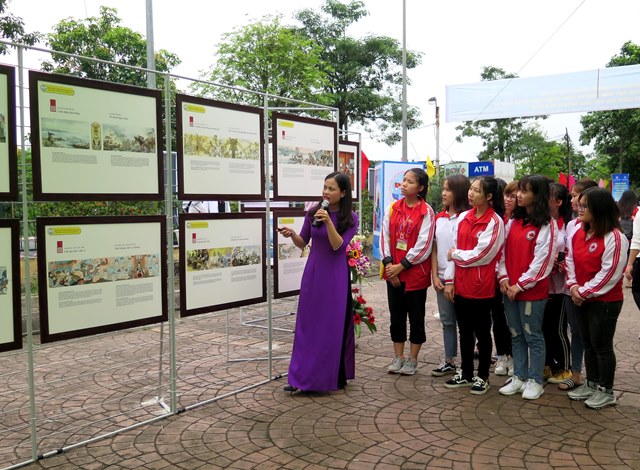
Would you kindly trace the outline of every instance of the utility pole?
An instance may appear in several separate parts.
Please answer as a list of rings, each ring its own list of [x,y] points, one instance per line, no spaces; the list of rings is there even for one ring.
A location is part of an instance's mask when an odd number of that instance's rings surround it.
[[[402,94],[402,154],[401,161],[405,162],[408,161],[407,125],[407,88],[406,65],[406,0],[403,0],[403,40],[402,63],[402,85],[403,89]]]
[[[565,128],[565,137],[567,148],[568,173],[567,178],[567,186],[569,190],[569,183],[570,177],[572,173],[571,158],[571,152],[570,141],[567,128]]]

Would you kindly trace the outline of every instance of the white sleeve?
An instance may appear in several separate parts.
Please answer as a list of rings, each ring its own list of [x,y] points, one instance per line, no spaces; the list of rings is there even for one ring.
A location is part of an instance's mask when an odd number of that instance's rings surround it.
[[[390,206],[385,209],[384,215],[381,233],[380,240],[380,247],[381,259],[383,260],[388,257],[392,257],[389,242],[389,229],[390,221],[389,212]]]
[[[427,212],[424,216],[415,245],[406,254],[405,259],[412,265],[417,265],[427,260],[431,254],[433,243],[435,228],[435,215],[432,208],[427,203]]]
[[[502,247],[501,252],[500,259],[497,266],[497,274],[498,282],[508,278],[506,267],[505,256],[505,252],[506,242],[511,226],[513,219],[509,219],[505,227],[505,233],[504,238],[505,242]]]
[[[452,254],[452,258],[457,266],[464,267],[482,266],[490,263],[501,250],[504,243],[504,225],[502,219],[495,213],[484,231],[480,233],[476,246],[471,250],[460,250],[456,249]]]
[[[447,262],[444,273],[444,284],[453,284],[455,277],[455,264],[452,260],[448,260],[448,255],[447,258]],[[457,244],[458,227],[460,223],[465,217],[467,213],[464,212],[458,216],[453,228],[452,233],[452,247],[456,248]]]
[[[622,277],[626,264],[628,240],[619,230],[615,229],[604,236],[604,250],[601,260],[601,268],[594,277],[578,289],[578,294],[584,299],[596,297],[603,295],[610,291],[618,282]]]
[[[630,246],[630,250],[640,250],[640,210],[636,215],[633,222],[633,233]]]
[[[534,249],[534,256],[528,270],[519,277],[517,284],[522,290],[532,289],[539,281],[549,276],[552,270],[554,262],[557,232],[557,226],[555,220],[551,219],[550,223],[541,227],[539,231]]]
[[[572,235],[576,233],[574,231],[569,238],[569,230],[567,230],[566,255],[565,263],[566,279],[566,288],[570,290],[572,286],[577,284],[575,273],[575,265],[573,257],[573,239]]]

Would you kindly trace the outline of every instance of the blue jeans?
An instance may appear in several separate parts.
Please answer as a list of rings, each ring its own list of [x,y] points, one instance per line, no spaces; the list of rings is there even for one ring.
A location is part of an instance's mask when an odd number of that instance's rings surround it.
[[[444,290],[437,292],[437,303],[441,322],[442,322],[445,359],[454,358],[457,356],[457,332],[455,308],[454,304],[446,299],[444,294]]]
[[[564,305],[571,334],[570,346],[571,366],[571,371],[578,374],[581,373],[583,362],[584,348],[578,326],[577,315],[577,308],[571,299],[571,295],[564,295]]]
[[[522,380],[533,379],[539,384],[543,384],[543,375],[545,359],[545,342],[542,328],[546,299],[534,301],[511,301],[505,295],[504,304],[507,321],[512,337],[512,347],[514,367],[514,375]]]

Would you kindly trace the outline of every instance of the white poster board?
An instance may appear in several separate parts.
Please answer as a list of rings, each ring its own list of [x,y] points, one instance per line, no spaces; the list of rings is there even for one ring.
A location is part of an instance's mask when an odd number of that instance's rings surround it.
[[[159,200],[163,198],[164,181],[160,133],[161,126],[161,91],[30,71],[29,76],[31,111],[34,187],[34,200]]]
[[[149,324],[167,320],[166,285],[166,219],[162,216],[142,216],[136,217],[37,218],[38,242],[38,265],[42,342],[49,342]]]
[[[181,290],[181,316],[187,316],[262,302],[266,300],[265,251],[265,242],[266,226],[264,214],[254,213],[220,213],[218,214],[180,214],[180,228]]]
[[[273,113],[274,196],[275,200],[315,200],[326,176],[336,170],[337,156],[337,123],[295,116]]]
[[[277,256],[274,257],[274,298],[280,298],[299,294],[301,279],[310,251],[310,244],[304,250],[300,250],[293,242],[291,238],[286,238],[276,230],[279,228],[285,226],[293,229],[296,233],[300,233],[304,222],[305,214],[303,211],[289,212],[274,211],[274,240],[276,240],[276,249]]]
[[[21,319],[21,306],[18,237],[19,229],[19,221],[13,220],[0,220],[0,352],[22,348]]]
[[[8,66],[0,65],[0,200],[18,200],[18,194],[15,129],[15,73],[13,68]]]
[[[178,160],[179,199],[231,199],[241,199],[248,200],[264,198],[264,121],[262,109],[193,97],[178,94],[176,98],[178,130],[177,140]]]

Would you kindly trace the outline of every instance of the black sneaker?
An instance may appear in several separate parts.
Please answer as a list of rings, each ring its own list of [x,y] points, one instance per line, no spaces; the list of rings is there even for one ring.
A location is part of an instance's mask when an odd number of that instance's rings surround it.
[[[432,370],[431,375],[435,377],[439,377],[448,375],[455,374],[456,370],[455,365],[451,363],[447,362],[443,362],[436,368]]]
[[[444,385],[446,388],[450,388],[471,387],[473,384],[473,382],[463,378],[462,371],[458,371],[453,377],[445,382]]]
[[[482,379],[479,377],[474,377],[473,384],[471,388],[470,393],[476,395],[480,395],[485,394],[489,390],[490,386],[489,381]]]

